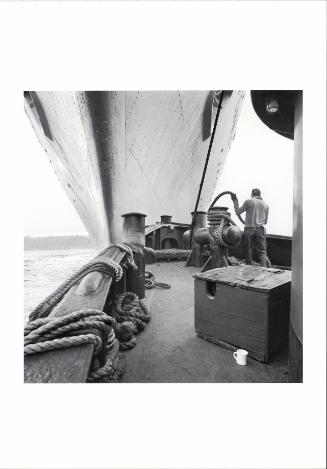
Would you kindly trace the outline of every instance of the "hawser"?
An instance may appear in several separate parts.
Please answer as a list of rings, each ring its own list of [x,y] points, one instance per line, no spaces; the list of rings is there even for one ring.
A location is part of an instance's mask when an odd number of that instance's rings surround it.
[[[117,348],[126,349],[135,346],[135,334],[143,330],[150,318],[144,299],[145,285],[154,287],[166,284],[155,281],[153,274],[145,272],[145,262],[187,258],[189,272],[236,265],[234,255],[242,237],[226,208],[211,206],[208,213],[210,227],[206,229],[206,214],[222,168],[233,139],[244,95],[243,91],[177,92],[25,92],[25,108],[37,135],[49,158],[66,192],[75,206],[96,247],[103,250],[96,259],[68,280],[33,312],[25,331],[25,381],[110,381],[117,378],[119,357]],[[268,126],[282,135],[292,138],[295,129],[295,160],[301,165],[301,93],[265,91],[251,93],[255,111]],[[301,381],[301,289],[300,240],[293,244],[292,268],[297,280],[293,286],[290,337],[290,380]],[[266,275],[274,277],[275,287],[283,276],[286,289],[290,283],[288,274],[278,268],[264,274],[259,268],[257,282]],[[297,228],[301,227],[301,204],[295,202]],[[267,369],[258,368],[257,381],[264,380]],[[161,217],[161,222],[155,222],[158,213],[170,213]],[[289,265],[284,260],[276,259],[275,264]],[[191,224],[185,222],[194,209]],[[236,374],[230,379],[236,381],[240,376]],[[60,347],[65,356],[58,356]],[[229,345],[218,339],[219,345]],[[143,373],[139,365],[139,380]],[[300,174],[296,166],[294,176]],[[84,366],[76,366],[79,359]],[[281,241],[276,236],[272,243]],[[301,190],[301,184],[296,184],[297,190]],[[242,289],[246,279],[242,277]]]

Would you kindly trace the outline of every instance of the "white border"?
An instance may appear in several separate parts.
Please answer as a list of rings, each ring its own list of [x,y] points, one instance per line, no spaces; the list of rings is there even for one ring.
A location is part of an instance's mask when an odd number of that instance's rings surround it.
[[[325,108],[325,2],[319,2],[79,2],[0,2],[1,85],[0,118],[2,253],[1,283],[2,289],[0,357],[1,361],[0,436],[0,467],[5,468],[320,468],[325,467],[325,138],[326,129]],[[23,385],[22,380],[22,238],[23,203],[21,192],[24,175],[21,170],[21,160],[24,156],[24,135],[21,130],[24,117],[21,91],[27,89],[216,89],[219,82],[219,89],[304,89],[304,207],[305,221],[304,238],[305,384],[189,385]]]

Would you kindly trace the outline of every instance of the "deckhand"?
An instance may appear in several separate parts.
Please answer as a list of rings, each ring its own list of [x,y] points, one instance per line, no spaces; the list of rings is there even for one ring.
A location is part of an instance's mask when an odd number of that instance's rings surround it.
[[[241,207],[238,206],[238,202],[236,198],[233,198],[235,212],[239,215],[244,212],[246,213],[244,232],[246,247],[246,255],[245,259],[247,265],[253,265],[252,256],[252,248],[255,247],[258,256],[259,262],[262,267],[271,267],[270,261],[267,255],[266,232],[264,225],[266,225],[268,220],[269,207],[267,203],[263,201],[260,190],[256,188],[251,191],[251,199],[247,199]]]

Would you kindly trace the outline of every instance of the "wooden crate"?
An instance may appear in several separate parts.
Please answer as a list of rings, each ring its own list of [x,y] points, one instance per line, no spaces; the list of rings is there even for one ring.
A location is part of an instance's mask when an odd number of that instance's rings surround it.
[[[277,269],[241,265],[215,269],[203,273],[195,274],[195,330],[198,335],[208,340],[232,349],[241,347],[249,352],[249,356],[263,362],[267,362],[276,352],[286,345],[288,340],[289,326],[291,280],[291,272]]]

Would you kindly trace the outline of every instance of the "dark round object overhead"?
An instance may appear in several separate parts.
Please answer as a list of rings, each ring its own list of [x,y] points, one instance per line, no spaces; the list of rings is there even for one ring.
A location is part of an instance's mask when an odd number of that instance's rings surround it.
[[[271,129],[281,135],[294,140],[294,105],[296,97],[299,91],[263,90],[257,91],[253,90],[251,93],[251,98],[254,109],[259,118]]]

